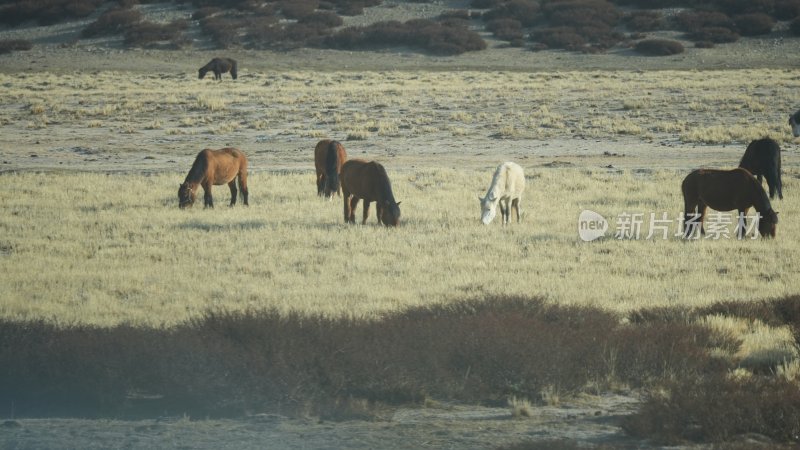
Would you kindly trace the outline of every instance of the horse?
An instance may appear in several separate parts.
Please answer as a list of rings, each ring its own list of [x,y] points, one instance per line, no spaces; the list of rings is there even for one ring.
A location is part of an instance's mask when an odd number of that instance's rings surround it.
[[[232,79],[237,79],[237,62],[233,59],[216,57],[204,66],[199,69],[199,79],[203,79],[208,71],[213,71],[215,80],[221,81],[223,73],[230,72]]]
[[[760,183],[762,182],[762,176],[766,178],[769,189],[769,195],[770,199],[774,199],[775,193],[777,192],[779,199],[783,199],[782,191],[781,170],[781,150],[779,144],[775,141],[769,138],[764,138],[753,141],[748,145],[739,165],[739,167],[746,169],[752,174],[755,175]]]
[[[501,213],[504,225],[510,222],[511,208],[515,209],[517,222],[520,223],[520,200],[525,187],[525,179],[523,170],[518,164],[511,162],[506,162],[498,166],[494,174],[492,182],[486,194],[483,198],[479,197],[481,208],[481,222],[486,225],[490,224],[496,215],[497,206],[500,205]]]
[[[685,177],[681,186],[684,199],[684,238],[689,238],[695,228],[686,225],[699,222],[701,234],[706,234],[703,225],[704,215],[707,207],[720,211],[738,210],[740,216],[743,220],[749,208],[753,206],[760,215],[758,226],[759,233],[764,237],[775,237],[778,218],[777,213],[772,208],[768,197],[762,186],[750,172],[742,168],[738,168],[731,170],[701,169],[695,170]],[[694,212],[696,208],[700,220],[691,221],[697,217]],[[742,223],[743,227],[739,232],[746,230],[746,224]]]
[[[800,109],[793,114],[789,118],[789,123],[792,128],[792,132],[794,137],[800,137]]]
[[[344,201],[344,219],[346,223],[355,223],[355,210],[360,199],[364,200],[362,225],[366,223],[368,217],[370,202],[376,202],[377,216],[379,223],[388,226],[398,226],[400,217],[400,202],[396,202],[392,190],[389,178],[383,166],[377,162],[358,159],[352,159],[347,161],[342,165],[340,175],[342,194]]]
[[[247,170],[248,162],[244,153],[237,148],[224,148],[217,150],[205,149],[199,152],[185,180],[179,187],[178,195],[180,208],[190,207],[195,203],[197,186],[202,186],[204,191],[204,206],[213,208],[213,202],[211,190],[212,185],[228,184],[231,192],[230,206],[234,206],[237,198],[237,192],[236,181],[241,192],[244,205],[248,206]]]
[[[326,139],[318,142],[315,148],[315,161],[317,192],[319,196],[324,196],[332,201],[333,193],[340,193],[340,186],[339,175],[341,168],[347,157],[346,151],[344,147],[340,142],[333,140]]]

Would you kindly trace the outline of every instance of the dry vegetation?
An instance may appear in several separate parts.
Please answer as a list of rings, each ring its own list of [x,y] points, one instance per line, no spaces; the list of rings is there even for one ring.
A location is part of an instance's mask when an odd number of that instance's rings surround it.
[[[165,409],[197,416],[276,412],[323,418],[375,418],[384,405],[422,404],[443,399],[505,406],[521,421],[539,404],[556,405],[577,394],[643,389],[645,407],[624,423],[630,435],[665,443],[720,442],[757,432],[777,442],[796,442],[798,383],[798,222],[798,172],[792,151],[784,154],[785,201],[774,203],[781,216],[777,240],[682,241],[673,222],[667,239],[579,241],[576,220],[582,208],[595,210],[613,221],[621,213],[680,215],[680,181],[690,167],[734,165],[749,140],[767,135],[790,147],[786,122],[797,75],[783,70],[616,72],[254,72],[243,69],[237,81],[196,80],[196,75],[97,73],[0,75],[0,143],[4,148],[0,195],[0,404],[14,404],[17,415],[74,415],[151,416]],[[315,142],[324,136],[344,140],[351,156],[378,158],[387,168],[403,212],[402,226],[391,231],[377,225],[373,214],[366,226],[345,226],[340,198],[330,204],[317,198],[310,159]],[[251,158],[250,207],[178,210],[177,187],[200,147],[240,146]],[[507,227],[479,225],[477,196],[487,188],[494,164],[514,158],[525,168],[529,186],[523,200],[524,223]],[[637,153],[629,170],[592,163],[563,167],[533,156],[533,145],[559,141],[644,141],[650,153]],[[731,144],[726,161],[702,159],[702,143]],[[213,190],[221,206],[230,195],[224,186]]]

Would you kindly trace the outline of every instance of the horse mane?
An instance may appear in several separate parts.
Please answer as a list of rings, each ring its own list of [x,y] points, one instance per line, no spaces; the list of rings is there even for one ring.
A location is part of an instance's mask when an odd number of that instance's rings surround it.
[[[337,141],[333,140],[328,143],[325,172],[325,175],[328,181],[325,182],[329,184],[331,192],[338,191],[340,182],[339,179],[338,169],[340,164],[338,152],[338,147],[342,145]]]
[[[491,183],[486,195],[486,198],[500,198],[504,192],[506,183],[508,176],[508,169],[505,164],[501,164],[495,172]]]
[[[206,149],[199,152],[191,168],[184,181],[184,184],[192,183],[197,184],[201,182],[206,173],[207,168],[209,163],[207,152],[210,150]]]
[[[384,201],[388,201],[393,204],[396,203],[393,194],[390,181],[387,173],[382,165],[373,161],[371,164],[373,164],[377,173],[377,176],[380,181],[380,194],[383,198]]]

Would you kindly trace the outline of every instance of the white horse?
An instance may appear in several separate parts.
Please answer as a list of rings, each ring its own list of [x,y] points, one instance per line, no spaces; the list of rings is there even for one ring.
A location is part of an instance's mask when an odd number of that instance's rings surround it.
[[[504,225],[510,222],[510,217],[511,207],[516,210],[517,223],[520,221],[520,202],[522,193],[525,187],[525,181],[523,169],[518,164],[511,162],[505,162],[496,168],[491,185],[483,198],[479,197],[482,212],[481,217],[482,223],[488,225],[495,217],[498,204],[500,205]]]
[[[791,115],[789,119],[789,123],[791,126],[794,137],[800,137],[800,109],[798,111]]]

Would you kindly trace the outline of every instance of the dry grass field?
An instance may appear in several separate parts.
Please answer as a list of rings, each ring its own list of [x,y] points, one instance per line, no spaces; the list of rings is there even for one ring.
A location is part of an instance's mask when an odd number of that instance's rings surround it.
[[[767,366],[779,380],[797,380],[796,330],[786,323],[755,315],[719,312],[719,302],[738,301],[747,305],[797,294],[800,259],[797,246],[800,168],[786,118],[795,108],[796,73],[785,69],[615,71],[389,70],[361,71],[259,70],[244,68],[236,81],[197,80],[195,72],[73,71],[0,73],[0,318],[9,323],[29,323],[69,330],[134,328],[166,334],[211,312],[252,313],[275,311],[288,317],[340,319],[366,324],[414,309],[436,306],[455,310],[466,301],[517,295],[560,307],[590,307],[617,315],[623,328],[643,310],[693,311],[680,326],[700,327],[724,337],[710,343],[709,356],[689,353],[687,359],[717,358],[734,379],[748,379]],[[240,439],[242,449],[273,438],[287,447],[333,443],[367,448],[382,440],[408,438],[410,446],[427,442],[476,448],[530,439],[530,427],[547,429],[546,437],[623,441],[619,427],[582,418],[575,427],[567,424],[575,414],[591,416],[597,408],[630,415],[635,399],[603,396],[609,391],[629,392],[637,382],[620,374],[570,390],[545,380],[531,380],[533,388],[509,399],[509,407],[486,409],[436,405],[437,398],[426,400],[427,409],[378,414],[394,427],[354,422],[336,427],[309,421],[252,416],[271,424],[174,422],[143,429],[114,423],[81,434],[62,430],[86,425],[28,421],[25,426],[43,436],[30,446],[63,447],[62,433],[72,433],[74,448],[121,440],[144,448],[160,437],[209,447],[207,427],[220,427]],[[772,203],[781,216],[776,240],[729,239],[686,241],[674,236],[682,206],[679,182],[694,167],[735,167],[749,140],[764,136],[779,140],[783,149],[785,200]],[[393,230],[378,226],[373,212],[366,226],[343,223],[341,198],[328,202],[316,197],[311,156],[316,142],[324,137],[342,140],[351,157],[376,159],[386,166],[402,210],[401,226]],[[177,190],[199,149],[237,146],[250,156],[250,206],[229,208],[227,187],[214,188],[216,209],[178,210]],[[528,185],[522,204],[523,223],[480,225],[478,196],[485,193],[496,165],[509,159],[525,168]],[[611,228],[606,239],[584,243],[578,236],[577,217],[586,208],[607,217]],[[624,214],[643,214],[641,239],[614,239],[616,220]],[[670,219],[667,238],[648,237],[650,214]],[[498,422],[497,414],[523,415],[520,410],[536,409],[532,418]],[[655,371],[665,379],[678,377],[680,369],[665,367]],[[613,373],[618,350],[601,349]],[[403,432],[408,425],[419,432],[412,439]],[[478,426],[486,434],[467,440]],[[585,393],[602,394],[583,401]]]

